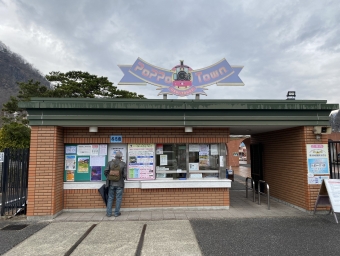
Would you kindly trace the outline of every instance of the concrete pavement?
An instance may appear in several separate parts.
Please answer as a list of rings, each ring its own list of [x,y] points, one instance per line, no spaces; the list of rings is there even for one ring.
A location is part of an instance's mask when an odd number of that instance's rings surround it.
[[[260,205],[252,201],[251,192],[248,199],[245,196],[244,177],[236,175],[230,192],[231,196],[231,202],[230,209],[225,210],[215,209],[178,209],[156,210],[128,211],[122,210],[122,215],[116,218],[105,218],[105,211],[65,212],[52,221],[48,222],[29,222],[19,217],[9,220],[0,221],[0,254],[9,255],[150,255],[276,255],[318,255],[322,254],[337,255],[340,249],[336,242],[340,227],[331,215],[319,214],[315,216],[272,199],[270,201],[270,210],[268,210],[266,197],[262,196]],[[28,224],[21,230],[2,230],[6,225]]]

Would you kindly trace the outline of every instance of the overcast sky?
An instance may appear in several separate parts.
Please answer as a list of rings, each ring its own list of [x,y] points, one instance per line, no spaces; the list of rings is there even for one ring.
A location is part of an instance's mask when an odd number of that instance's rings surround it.
[[[0,0],[0,40],[14,52],[19,54],[45,75],[52,71],[66,72],[73,70],[79,70],[106,77],[117,86],[123,75],[117,64],[132,65],[138,57],[160,68],[171,69],[182,59],[195,70],[207,67],[225,58],[230,65],[240,65],[244,67],[239,76],[245,84],[244,86],[221,86],[211,85],[201,99],[286,99],[287,90],[296,91],[296,99],[307,100],[326,100],[330,103],[340,103],[340,0],[333,0],[272,1],[268,0],[255,1],[247,0],[228,1],[208,0],[169,0],[165,1],[89,0]],[[142,94],[151,99],[162,99],[154,85],[117,87]],[[195,95],[186,97],[191,99]]]

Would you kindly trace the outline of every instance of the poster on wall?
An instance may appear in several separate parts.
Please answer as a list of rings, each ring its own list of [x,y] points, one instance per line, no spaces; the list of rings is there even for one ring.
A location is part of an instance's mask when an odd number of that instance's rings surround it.
[[[158,155],[163,154],[163,144],[156,144],[156,154]]]
[[[76,170],[76,156],[74,155],[66,155],[65,158],[65,170],[74,170],[72,171]]]
[[[89,170],[89,157],[78,157],[78,173],[87,173],[89,172],[88,168]]]
[[[113,144],[109,144],[107,152],[108,156],[108,161],[110,161],[114,159],[117,152],[120,151],[122,154],[123,155],[122,160],[123,161],[127,163],[126,150],[127,152],[127,144],[123,144],[111,143]]]
[[[167,155],[160,155],[160,165],[167,165]]]
[[[68,154],[76,154],[77,152],[77,147],[75,146],[65,146],[65,153]]]
[[[74,171],[72,170],[67,170],[66,179],[66,181],[74,181]]]
[[[77,145],[77,155],[91,155],[92,153],[92,145]]]
[[[325,179],[329,179],[329,176],[314,176],[313,174],[309,174],[308,177],[308,184],[322,184],[322,181]]]
[[[328,145],[326,144],[307,144],[307,158],[308,170],[308,174],[329,174],[329,170],[328,151]]]
[[[103,156],[107,155],[107,144],[100,144],[99,147],[99,155],[105,155]]]
[[[101,181],[102,177],[102,173],[101,166],[91,166],[91,181]]]
[[[128,165],[128,172],[127,176],[128,180],[149,180],[155,178],[154,166],[155,144],[128,144],[128,155],[129,157],[127,165]]]
[[[91,150],[91,155],[99,155],[99,145],[91,145],[92,149]]]

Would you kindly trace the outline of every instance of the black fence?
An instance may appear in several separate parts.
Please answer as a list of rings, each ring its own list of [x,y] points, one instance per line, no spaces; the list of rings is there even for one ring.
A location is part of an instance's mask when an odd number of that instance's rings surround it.
[[[330,178],[333,179],[340,179],[340,141],[330,141],[328,142],[329,154],[329,158],[330,174]]]
[[[0,177],[1,184],[0,190],[1,216],[8,215],[15,215],[20,212],[26,213],[27,188],[28,182],[29,151],[29,149],[4,149],[4,162],[0,163],[1,167],[1,179]]]

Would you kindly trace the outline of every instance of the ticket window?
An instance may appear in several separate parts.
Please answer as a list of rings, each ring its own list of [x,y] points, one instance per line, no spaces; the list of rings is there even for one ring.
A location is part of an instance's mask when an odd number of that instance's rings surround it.
[[[186,155],[186,144],[163,144],[157,147],[163,147],[156,155],[156,178],[165,178],[182,179],[186,178],[186,162],[187,164]]]

